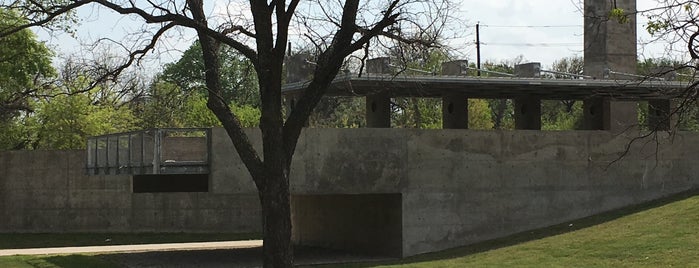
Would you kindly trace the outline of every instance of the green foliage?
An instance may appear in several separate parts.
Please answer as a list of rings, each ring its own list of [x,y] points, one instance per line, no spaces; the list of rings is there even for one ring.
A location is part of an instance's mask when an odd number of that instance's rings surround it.
[[[494,125],[491,114],[491,110],[488,101],[483,99],[468,99],[468,129],[493,129]]]
[[[132,104],[132,108],[140,120],[139,128],[144,129],[170,127],[218,127],[222,125],[213,113],[207,108],[207,98],[202,94],[198,94],[195,92],[186,92],[175,84],[163,81],[156,81],[149,89],[149,96],[138,100]],[[259,119],[261,114],[259,108],[248,105],[241,105],[230,103],[231,109],[238,117],[244,127],[257,127],[259,124]]]
[[[27,103],[29,96],[37,91],[43,90],[40,85],[44,78],[54,76],[56,72],[51,65],[51,58],[53,54],[45,45],[37,40],[35,35],[29,30],[25,29],[11,35],[0,38],[0,120],[15,116],[18,110],[30,110]],[[13,12],[8,10],[0,10],[0,31],[17,24],[24,23],[23,19]]]
[[[309,126],[323,128],[321,127],[334,128],[357,128],[365,125],[365,98],[345,97],[323,97],[309,117]]]
[[[219,60],[221,67],[221,80],[223,92],[221,97],[228,103],[235,103],[239,105],[250,105],[255,107],[259,107],[259,92],[255,70],[250,62],[237,52],[229,47],[226,46],[219,51]],[[184,52],[182,56],[177,62],[166,64],[158,80],[175,84],[185,92],[198,92],[198,94],[205,94],[206,90],[205,86],[204,67],[200,42],[195,42]]]
[[[573,130],[582,128],[583,120],[582,101],[568,101],[546,100],[542,100],[542,130]]]
[[[91,98],[86,94],[74,94],[72,95],[59,95],[48,100],[42,101],[37,104],[36,115],[32,117],[34,126],[31,131],[35,138],[32,142],[35,149],[79,149],[84,148],[87,137],[119,132],[135,130],[137,120],[130,109],[126,106],[116,107],[109,105],[101,106],[92,104]]]
[[[4,120],[0,120],[0,151],[7,150],[15,150],[24,149],[29,146],[30,136],[29,130],[30,126],[28,121],[30,121],[26,115],[22,115]]]
[[[665,31],[668,30],[671,25],[671,22],[667,20],[656,19],[654,16],[648,16],[648,21],[646,25],[646,31],[652,35],[656,35],[657,34]]]
[[[441,99],[425,98],[395,98],[392,100],[394,104],[391,116],[392,121],[391,125],[398,128],[411,128],[434,129],[438,129],[442,127],[442,118]]]
[[[629,18],[629,14],[626,13],[624,9],[618,8],[613,8],[609,13],[609,18],[616,21],[621,24],[624,24],[629,23],[630,19]]]

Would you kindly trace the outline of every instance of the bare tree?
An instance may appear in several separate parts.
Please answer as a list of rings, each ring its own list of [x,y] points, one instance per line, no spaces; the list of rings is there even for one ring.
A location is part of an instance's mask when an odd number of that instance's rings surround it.
[[[432,35],[439,32],[446,20],[442,19],[454,6],[449,0],[381,0],[371,1],[349,0],[343,1],[257,0],[230,2],[227,16],[211,17],[202,0],[151,0],[147,1],[93,0],[48,0],[38,1],[15,0],[2,2],[1,7],[19,13],[27,19],[27,23],[0,30],[0,38],[32,26],[64,27],[76,8],[91,4],[101,6],[123,15],[142,18],[144,25],[143,31],[130,37],[136,41],[126,56],[126,62],[109,73],[116,76],[126,67],[138,61],[155,48],[161,38],[171,31],[186,28],[195,30],[202,49],[209,107],[221,122],[257,187],[262,207],[265,267],[290,267],[293,262],[291,236],[289,177],[291,160],[304,124],[347,58],[357,51],[368,53],[371,43],[394,42],[426,46],[435,45]],[[222,98],[221,73],[218,54],[222,46],[228,46],[238,51],[251,61],[257,74],[260,89],[261,113],[260,127],[262,134],[263,148],[261,153],[254,149],[239,120]],[[291,35],[302,37],[315,46],[318,52],[316,66],[307,87],[285,121],[282,112],[282,65]]]
[[[649,19],[645,29],[653,36],[653,42],[662,41],[667,44],[666,50],[668,58],[672,58],[674,62],[670,68],[663,68],[655,71],[650,75],[663,77],[672,72],[677,72],[677,80],[687,81],[687,86],[681,90],[672,93],[677,95],[678,101],[664,120],[674,122],[673,129],[681,125],[689,118],[693,116],[692,112],[696,110],[699,98],[699,81],[696,74],[699,69],[699,12],[699,1],[685,0],[657,0],[657,7],[638,12]]]

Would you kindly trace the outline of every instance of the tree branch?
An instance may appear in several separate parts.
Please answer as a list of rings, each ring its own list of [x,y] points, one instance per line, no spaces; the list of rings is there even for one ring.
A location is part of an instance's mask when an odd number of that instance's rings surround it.
[[[207,105],[214,113],[221,122],[243,162],[249,170],[258,188],[263,189],[265,181],[259,174],[263,174],[264,170],[262,161],[253,147],[239,120],[221,97],[220,65],[218,56],[219,50],[219,46],[213,38],[207,35],[206,31],[202,30],[197,31],[201,45],[205,72],[206,85],[209,93],[208,98]],[[188,0],[194,19],[204,26],[207,22],[203,9],[201,0]]]

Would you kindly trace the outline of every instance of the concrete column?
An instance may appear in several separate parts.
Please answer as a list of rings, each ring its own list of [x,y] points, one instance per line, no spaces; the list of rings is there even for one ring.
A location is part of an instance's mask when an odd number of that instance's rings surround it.
[[[600,130],[604,129],[603,116],[603,102],[604,102],[602,98],[592,98],[594,99],[584,100],[583,103],[583,129],[588,130]]]
[[[647,124],[650,130],[668,131],[677,124],[678,119],[678,115],[670,115],[677,105],[676,101],[669,99],[658,99],[656,100],[649,100],[648,105]],[[674,67],[670,66],[661,66],[653,69],[648,75],[661,78],[667,81],[675,81],[677,74]]]
[[[384,92],[366,96],[366,127],[373,128],[390,128],[390,97]]]
[[[311,78],[314,69],[314,65],[309,62],[312,58],[311,54],[307,53],[298,53],[300,54],[293,55],[286,58],[286,71],[287,75],[286,79],[286,83],[293,83],[305,81]],[[284,104],[289,114],[293,109],[297,101],[301,94],[299,93],[293,94],[284,94]]]
[[[390,96],[384,91],[366,95],[366,109],[365,113],[366,123],[366,127],[373,128],[390,128]],[[381,57],[383,58],[378,58],[367,60],[366,69],[367,74],[391,74],[390,62],[388,57]]]
[[[637,49],[636,36],[636,0],[618,0],[614,1],[602,0],[584,0],[585,27],[584,40],[584,73],[598,79],[605,79],[605,70],[632,74],[636,73],[637,58],[636,53]],[[624,131],[638,125],[637,106],[636,102],[617,102],[608,100],[590,99],[584,101],[584,107],[589,108],[585,110],[584,119],[584,125],[586,129],[597,130]],[[622,8],[629,17],[629,21],[622,24],[613,19],[608,19],[608,15],[614,2],[617,8]],[[610,75],[607,79],[628,79],[628,77]],[[601,114],[594,113],[597,111],[601,112]]]
[[[286,58],[286,73],[287,71],[286,83],[292,83],[304,81],[309,80],[314,69],[314,65],[309,62],[313,57],[308,53],[298,53],[300,54],[293,55]]]
[[[515,129],[537,130],[541,130],[541,99],[534,97],[527,96],[525,97],[519,97],[514,99],[515,111]],[[515,74],[517,77],[540,78],[540,63],[533,62],[535,63],[529,63],[517,65],[515,67]]]
[[[671,115],[673,109],[675,104],[674,101],[667,99],[660,99],[656,100],[648,100],[648,113],[647,120],[648,126],[650,130],[658,130],[665,131],[669,130],[676,125],[678,119],[676,115]]]
[[[468,100],[464,93],[452,92],[454,93],[445,93],[442,97],[442,105],[443,129],[468,129]],[[459,60],[442,63],[442,75],[462,75],[467,69],[469,63],[465,60]]]

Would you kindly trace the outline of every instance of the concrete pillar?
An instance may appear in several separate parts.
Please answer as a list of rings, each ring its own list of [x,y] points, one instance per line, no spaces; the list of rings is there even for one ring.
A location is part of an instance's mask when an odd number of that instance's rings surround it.
[[[287,71],[286,83],[293,83],[305,81],[311,78],[315,66],[309,62],[312,58],[311,54],[307,53],[298,53],[300,54],[293,55],[286,58],[286,73]],[[288,114],[292,111],[296,103],[298,98],[300,97],[300,93],[294,94],[284,94],[284,104],[288,112],[286,113]]]
[[[648,101],[647,125],[650,130],[668,131],[677,124],[678,119],[678,115],[670,115],[675,107],[676,102],[670,99],[657,99]],[[675,81],[677,74],[674,67],[670,66],[661,66],[653,69],[647,75],[661,78],[666,81]]]
[[[537,98],[531,97],[520,97],[515,99],[515,129],[532,130],[541,130],[541,100]]]
[[[584,74],[603,80],[605,76],[605,70],[611,70],[617,72],[635,74],[637,62],[636,53],[637,49],[636,36],[636,0],[618,0],[614,1],[602,0],[584,0],[584,22],[585,26],[584,41]],[[624,131],[638,125],[637,106],[636,102],[619,102],[594,98],[584,101],[585,112],[583,125],[589,130],[599,130]],[[608,14],[614,7],[614,2],[617,8],[623,9],[628,16],[629,21],[623,24],[613,19],[608,19]],[[611,75],[607,79],[628,79],[628,77]],[[601,114],[596,113],[598,110]]]
[[[604,100],[601,98],[592,98],[594,99],[584,100],[583,103],[583,129],[588,130],[600,130],[604,129],[603,116],[603,104]]]
[[[309,62],[312,58],[311,54],[307,53],[298,53],[300,54],[293,55],[286,58],[286,73],[287,71],[286,83],[292,83],[304,81],[309,80],[313,71],[315,66]]]
[[[442,97],[442,105],[443,129],[468,129],[468,100],[464,93],[452,92],[454,93],[445,93]],[[468,63],[466,60],[459,60],[442,63],[442,75],[462,75],[467,71]]]
[[[671,115],[673,109],[675,104],[673,100],[667,99],[660,99],[656,100],[648,100],[648,113],[647,120],[648,126],[650,130],[654,130],[667,131],[677,124],[678,117],[675,115]]]
[[[539,98],[528,96],[523,97],[514,98],[515,111],[515,129],[536,130],[541,130],[541,101]],[[532,63],[520,64],[515,66],[515,74],[517,77],[538,78],[540,77],[540,71],[541,67],[540,63]]]
[[[373,128],[390,128],[390,96],[384,91],[366,95],[366,109],[365,113],[366,123],[366,127]],[[369,74],[390,74],[391,71],[389,58],[385,57],[378,58],[367,60],[366,71]]]

